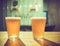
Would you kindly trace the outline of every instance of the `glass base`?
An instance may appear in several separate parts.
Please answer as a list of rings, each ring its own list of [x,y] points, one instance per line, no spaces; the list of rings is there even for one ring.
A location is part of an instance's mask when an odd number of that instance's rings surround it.
[[[34,40],[39,40],[43,41],[44,39],[44,37],[42,36],[38,37],[34,37]]]
[[[16,36],[11,36],[7,39],[12,40],[14,40],[20,38]]]

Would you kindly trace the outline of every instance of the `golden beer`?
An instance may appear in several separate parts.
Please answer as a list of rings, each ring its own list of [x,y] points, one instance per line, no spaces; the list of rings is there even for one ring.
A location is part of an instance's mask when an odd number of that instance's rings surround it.
[[[35,39],[39,40],[43,38],[44,34],[45,27],[46,23],[46,18],[42,17],[33,17],[31,18],[32,24],[32,28],[34,39]]]
[[[15,38],[19,36],[20,27],[20,23],[21,19],[20,17],[7,17],[5,18],[6,20],[6,25],[8,32],[8,38],[10,39],[11,38]]]

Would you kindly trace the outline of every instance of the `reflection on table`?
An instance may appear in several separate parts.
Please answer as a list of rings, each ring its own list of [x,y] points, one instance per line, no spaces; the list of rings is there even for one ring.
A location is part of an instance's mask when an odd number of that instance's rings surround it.
[[[25,44],[21,41],[22,40],[18,38],[13,40],[8,39],[4,46],[25,46]]]

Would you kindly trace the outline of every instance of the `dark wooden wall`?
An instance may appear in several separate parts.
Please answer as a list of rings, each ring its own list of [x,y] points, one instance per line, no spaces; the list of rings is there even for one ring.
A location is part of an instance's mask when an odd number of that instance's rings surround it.
[[[7,0],[0,0],[0,31],[2,31],[6,29],[5,24],[5,16],[6,15],[7,15],[7,13],[5,10],[7,10],[6,5],[7,7]],[[5,15],[4,16],[4,13],[6,13]]]
[[[4,29],[3,24],[3,0],[0,0],[0,30]]]

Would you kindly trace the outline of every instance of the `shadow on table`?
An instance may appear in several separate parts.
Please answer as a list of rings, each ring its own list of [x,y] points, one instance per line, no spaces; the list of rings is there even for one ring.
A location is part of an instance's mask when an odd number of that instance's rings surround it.
[[[21,39],[10,40],[8,39],[4,46],[25,46],[25,45],[21,40]]]
[[[42,40],[35,40],[36,42],[42,46],[60,46],[60,44],[56,43],[46,39]]]

